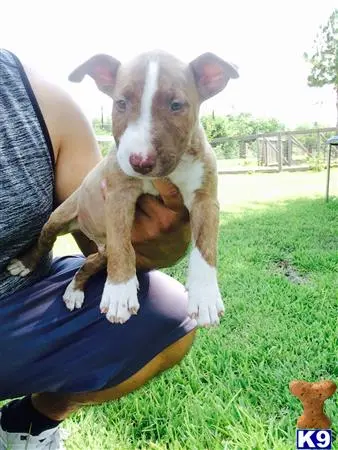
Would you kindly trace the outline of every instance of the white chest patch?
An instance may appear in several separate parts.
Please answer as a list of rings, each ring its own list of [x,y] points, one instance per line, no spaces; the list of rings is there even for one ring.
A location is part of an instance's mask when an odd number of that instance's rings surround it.
[[[155,188],[150,179],[144,179],[143,182],[143,192],[144,194],[148,194],[155,195],[155,196],[159,194],[157,190]]]
[[[188,155],[184,155],[181,160],[179,164],[173,173],[169,177],[172,183],[176,185],[179,189],[183,197],[185,205],[190,212],[193,203],[195,191],[199,189],[202,185],[204,180],[204,164],[199,160],[194,160],[192,156]]]
[[[188,155],[184,155],[176,169],[169,176],[170,181],[178,187],[184,200],[184,204],[190,212],[193,203],[195,191],[201,187],[204,179],[204,166],[202,162],[198,160],[194,160],[192,156]],[[158,192],[153,185],[151,179],[143,179],[143,193],[147,193],[153,195],[158,195]]]

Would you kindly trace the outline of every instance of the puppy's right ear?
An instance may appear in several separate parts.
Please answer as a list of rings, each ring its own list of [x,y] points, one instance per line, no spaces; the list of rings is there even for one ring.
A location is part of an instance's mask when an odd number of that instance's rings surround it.
[[[104,93],[111,96],[115,87],[117,72],[121,62],[111,56],[103,54],[98,54],[89,59],[74,70],[68,77],[69,81],[76,82],[81,82],[86,74],[93,78],[98,88]]]

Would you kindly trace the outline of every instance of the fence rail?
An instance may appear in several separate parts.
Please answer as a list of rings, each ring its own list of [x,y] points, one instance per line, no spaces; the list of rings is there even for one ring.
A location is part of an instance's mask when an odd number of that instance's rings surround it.
[[[273,137],[277,135],[282,135],[286,136],[293,135],[304,135],[316,133],[333,133],[333,134],[337,133],[337,130],[334,126],[329,128],[320,128],[301,130],[288,131],[274,132],[263,133],[248,135],[240,135],[232,137],[222,137],[216,138],[210,142],[212,145],[225,142],[229,140],[241,140],[245,141],[254,140],[261,137]]]
[[[305,170],[311,168],[325,168],[328,151],[327,139],[338,133],[337,128],[318,128],[307,130],[301,130],[273,132],[231,137],[222,137],[211,140],[210,143],[215,150],[218,161],[219,171],[225,173],[231,173],[255,170],[262,171]],[[113,136],[107,136],[97,135],[96,138],[103,154],[106,154],[111,145],[114,140]],[[331,157],[332,165],[338,165],[338,150],[336,147],[332,152]]]
[[[215,150],[218,159],[225,171],[261,170],[266,171],[299,170],[305,170],[309,168],[313,168],[320,169],[325,167],[327,158],[328,150],[327,139],[337,133],[337,128],[318,128],[306,130],[300,130],[273,132],[231,137],[222,137],[212,140],[211,144]],[[336,149],[332,151],[332,165],[338,164],[338,151]]]

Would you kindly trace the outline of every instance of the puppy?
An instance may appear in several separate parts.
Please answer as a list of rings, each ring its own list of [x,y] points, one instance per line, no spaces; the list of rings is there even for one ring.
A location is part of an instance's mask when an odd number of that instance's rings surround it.
[[[98,88],[113,99],[113,130],[116,146],[87,176],[80,187],[62,204],[53,212],[43,228],[37,244],[24,255],[9,264],[8,269],[13,275],[25,276],[36,267],[42,255],[50,251],[58,235],[79,230],[97,244],[98,252],[89,256],[76,274],[64,293],[64,301],[69,309],[79,308],[83,305],[85,282],[95,273],[107,265],[107,276],[100,305],[108,320],[114,323],[124,323],[140,309],[137,296],[138,286],[135,264],[135,254],[131,241],[131,232],[137,198],[144,193],[159,195],[152,183],[153,178],[167,178],[179,188],[190,215],[193,248],[190,255],[187,282],[189,300],[188,313],[201,326],[217,325],[224,308],[217,281],[216,264],[219,217],[219,206],[217,198],[217,173],[216,158],[207,140],[199,121],[199,111],[201,103],[224,89],[230,79],[238,77],[237,68],[212,53],[206,53],[186,64],[169,54],[161,51],[153,51],[140,55],[129,62],[122,64],[111,56],[99,54],[86,61],[70,74],[69,81],[80,82],[87,75],[93,78]],[[104,184],[105,196],[101,195]]]

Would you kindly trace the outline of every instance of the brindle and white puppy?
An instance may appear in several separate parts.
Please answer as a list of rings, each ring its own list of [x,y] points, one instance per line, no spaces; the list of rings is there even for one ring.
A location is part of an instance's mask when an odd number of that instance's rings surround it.
[[[136,201],[142,193],[158,194],[151,181],[156,178],[167,178],[179,188],[190,215],[193,244],[189,264],[187,284],[189,299],[189,315],[197,319],[199,326],[217,325],[224,309],[217,281],[216,262],[219,219],[219,207],[217,197],[217,178],[216,159],[199,121],[199,110],[202,102],[223,90],[231,78],[238,78],[237,68],[211,53],[203,54],[189,64],[185,64],[169,54],[157,51],[142,54],[124,65],[110,56],[101,54],[93,57],[77,68],[69,77],[71,81],[80,82],[86,74],[94,79],[99,89],[114,99],[113,114],[113,133],[118,149],[111,151],[88,175],[78,190],[54,211],[43,228],[36,246],[26,254],[10,263],[8,269],[12,274],[24,276],[35,268],[42,254],[50,251],[57,236],[79,229],[98,245],[98,253],[89,256],[65,291],[64,300],[70,310],[81,307],[84,300],[84,286],[89,277],[107,264],[107,277],[100,305],[101,310],[112,323],[125,323],[139,308],[137,294],[138,284],[136,276],[135,255],[130,239]],[[101,195],[104,184],[105,196]]]

